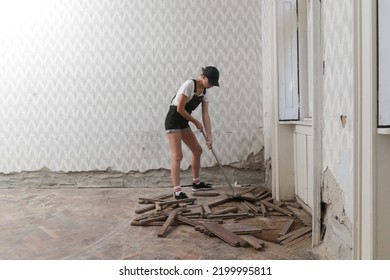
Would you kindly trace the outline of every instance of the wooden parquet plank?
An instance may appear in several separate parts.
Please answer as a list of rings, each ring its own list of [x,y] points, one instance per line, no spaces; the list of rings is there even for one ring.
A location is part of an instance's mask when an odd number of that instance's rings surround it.
[[[265,205],[267,207],[271,208],[288,216],[293,216],[293,212],[292,214],[291,212],[287,210],[277,206],[265,200],[262,200],[261,203]]]
[[[285,244],[303,235],[312,230],[311,227],[304,227],[285,235],[278,238],[277,237],[277,241],[283,244]]]
[[[259,250],[263,248],[265,243],[264,241],[255,237],[251,235],[245,235],[240,237],[245,240],[250,246],[257,250]]]
[[[240,246],[244,246],[248,243],[247,242],[237,235],[232,232],[228,230],[224,227],[216,223],[205,222],[203,225],[206,229],[227,243],[234,247]]]
[[[169,215],[162,227],[160,229],[158,233],[158,237],[164,237],[169,227],[173,222],[176,217],[178,210],[173,210]]]
[[[294,219],[290,219],[284,226],[282,230],[279,232],[279,236],[281,236],[286,235],[289,230],[294,222],[296,220]]]

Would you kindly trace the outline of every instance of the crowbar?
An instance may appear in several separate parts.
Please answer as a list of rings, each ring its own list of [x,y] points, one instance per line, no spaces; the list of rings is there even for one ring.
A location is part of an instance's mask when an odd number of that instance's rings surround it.
[[[213,149],[214,148],[210,148],[210,149],[216,160],[223,174],[225,179],[232,191],[232,192],[231,196],[234,197],[234,188],[232,184],[231,184],[229,179],[228,179],[226,174],[218,158]],[[201,131],[206,141],[207,141],[207,138],[203,130]]]

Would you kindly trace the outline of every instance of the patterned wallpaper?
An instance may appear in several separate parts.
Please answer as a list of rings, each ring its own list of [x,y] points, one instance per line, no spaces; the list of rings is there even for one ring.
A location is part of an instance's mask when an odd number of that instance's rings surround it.
[[[262,61],[263,69],[270,69],[267,71],[263,71],[263,113],[264,131],[263,135],[264,139],[264,156],[265,162],[267,167],[265,175],[265,181],[270,187],[272,175],[269,165],[272,163],[270,161],[272,153],[272,128],[273,126],[272,121],[273,107],[272,100],[273,87],[272,72],[273,66],[272,68],[273,62],[272,58],[273,38],[273,6],[272,1],[268,0],[264,0],[262,8],[262,35],[263,53],[263,57]]]
[[[195,78],[199,75],[201,66],[216,65],[221,71],[221,87],[210,91],[213,96],[210,106],[214,135],[214,148],[223,164],[244,160],[250,153],[258,153],[263,146],[262,134],[263,120],[262,78],[261,1],[254,0],[66,0],[0,1],[0,144],[0,172],[35,170],[46,167],[54,171],[79,171],[111,168],[120,171],[142,171],[169,167],[170,158],[168,144],[164,131],[163,122],[170,99],[184,80],[188,78]],[[202,164],[208,166],[216,163],[211,153],[205,150]],[[189,153],[185,153],[182,169],[190,165]]]
[[[352,184],[353,180],[353,123],[354,119],[353,104],[354,97],[353,82],[353,0],[342,1],[332,0],[322,1],[324,59],[326,63],[324,79],[324,135],[323,142],[324,164],[323,162],[324,169],[329,168],[334,175],[341,188],[348,194],[344,197],[351,200],[346,202],[347,211],[351,214],[352,208],[352,198],[353,188]],[[347,117],[345,128],[343,128],[340,116],[343,115]]]

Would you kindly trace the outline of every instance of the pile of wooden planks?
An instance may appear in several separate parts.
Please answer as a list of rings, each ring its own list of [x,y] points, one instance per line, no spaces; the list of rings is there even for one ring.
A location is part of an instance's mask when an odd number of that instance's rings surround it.
[[[157,237],[164,238],[175,226],[186,225],[191,226],[197,231],[211,237],[217,237],[232,246],[236,247],[241,246],[246,247],[248,246],[258,250],[263,248],[267,242],[275,242],[287,247],[296,244],[310,236],[311,232],[310,215],[304,212],[299,205],[293,202],[281,202],[273,200],[268,189],[261,186],[248,186],[240,188],[234,196],[230,196],[223,193],[214,191],[193,193],[191,198],[183,200],[174,200],[171,194],[158,196],[153,198],[139,198],[140,207],[134,212],[138,215],[131,221],[131,226],[159,226]]]

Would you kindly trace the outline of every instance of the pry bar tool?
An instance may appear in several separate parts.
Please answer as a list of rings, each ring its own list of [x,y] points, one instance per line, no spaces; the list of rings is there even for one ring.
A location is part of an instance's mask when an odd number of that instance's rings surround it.
[[[220,162],[213,149],[214,148],[210,148],[210,149],[216,160],[225,178],[225,179],[232,191],[232,192],[231,196],[234,197],[234,188],[227,177],[227,176]],[[207,138],[203,130],[201,131],[206,141],[207,141]]]

